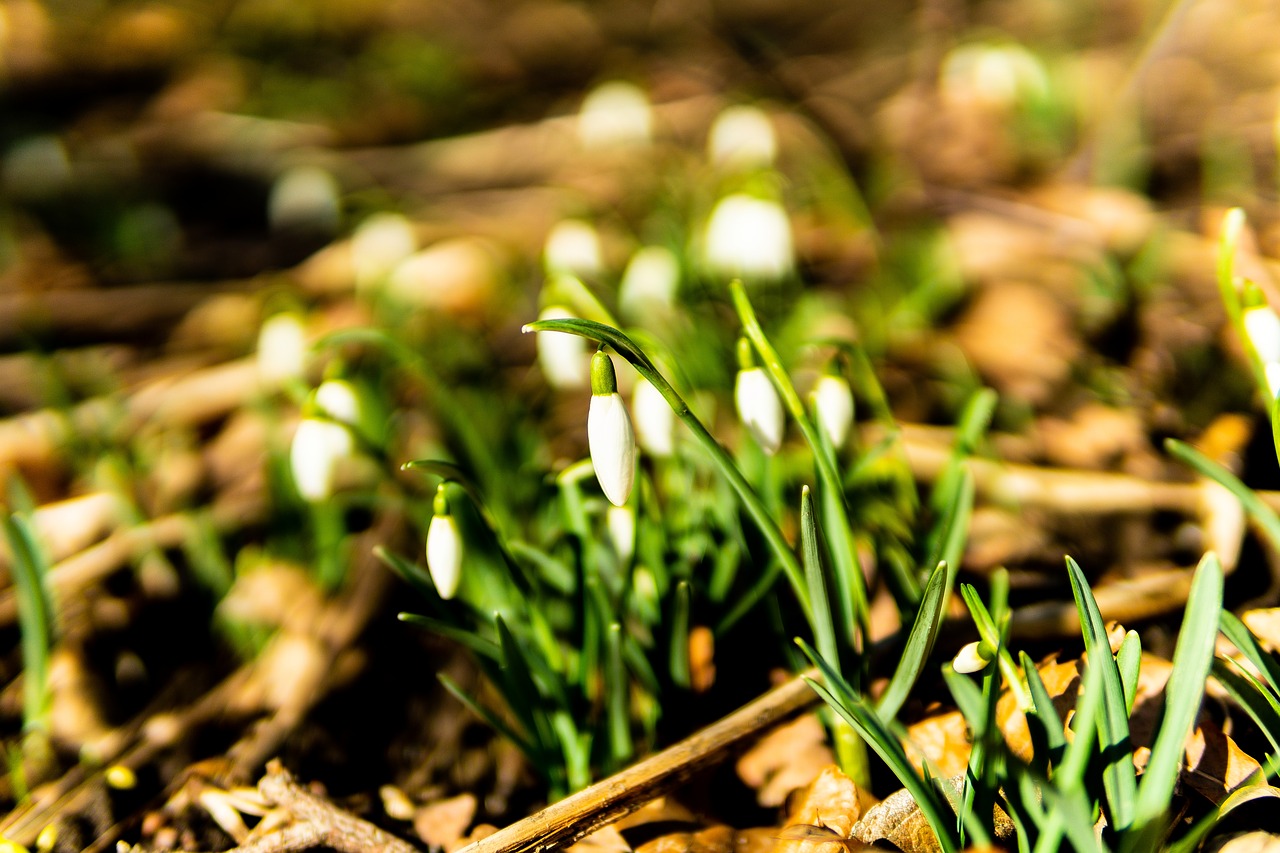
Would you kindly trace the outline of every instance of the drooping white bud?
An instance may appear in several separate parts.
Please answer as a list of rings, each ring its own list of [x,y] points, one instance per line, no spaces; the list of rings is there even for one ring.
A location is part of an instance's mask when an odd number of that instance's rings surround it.
[[[593,225],[583,220],[563,220],[555,225],[548,234],[544,249],[544,267],[547,275],[566,274],[587,278],[598,276],[603,270],[603,255],[598,233]]]
[[[454,597],[460,584],[463,553],[463,544],[457,524],[450,510],[444,492],[445,486],[443,482],[438,488],[433,504],[434,513],[428,528],[425,550],[429,573],[440,597],[446,601]]]
[[[578,119],[579,140],[586,149],[600,149],[629,144],[643,145],[650,143],[652,132],[652,112],[647,96],[643,90],[631,83],[615,81],[603,84],[591,91],[583,100]]]
[[[282,173],[272,187],[268,203],[268,220],[273,231],[303,231],[325,234],[336,232],[340,221],[340,189],[333,175],[326,170],[315,166],[295,166]]]
[[[560,389],[579,388],[586,386],[589,378],[589,365],[588,346],[586,340],[580,336],[558,332],[543,332],[537,334],[536,341],[539,364],[547,381],[552,387]],[[571,319],[575,316],[562,306],[550,306],[540,313],[538,320]]]
[[[834,448],[842,447],[848,435],[854,415],[854,403],[851,389],[848,383],[843,377],[830,374],[823,374],[815,385],[811,396],[819,424],[823,429]]]
[[[634,482],[636,455],[635,440],[631,422],[624,402],[616,389],[616,378],[611,359],[605,353],[597,352],[593,358],[591,366],[592,397],[588,415],[588,441],[592,463],[602,490],[612,504],[622,506],[626,504]]]
[[[339,461],[350,456],[354,449],[353,436],[345,425],[328,420],[314,417],[306,417],[299,423],[294,435],[290,450],[290,464],[294,481],[300,495],[309,502],[318,502],[327,499],[332,493],[334,474]]]
[[[991,659],[983,654],[982,643],[974,641],[963,646],[954,659],[952,665],[955,672],[965,674],[975,673],[984,669],[989,664]]]
[[[713,122],[708,139],[708,153],[711,160],[716,166],[741,170],[772,167],[776,155],[777,143],[772,122],[764,112],[756,107],[743,105],[730,107],[722,111]]]
[[[773,280],[787,276],[793,268],[793,244],[790,222],[786,212],[778,203],[743,194],[724,197],[714,208],[707,226],[704,249],[706,266],[711,273],[727,277],[741,277],[748,280]]]
[[[610,539],[618,556],[624,565],[628,563],[634,551],[636,530],[635,512],[629,506],[609,506],[606,515],[606,525]]]
[[[757,366],[739,370],[735,385],[735,402],[740,419],[767,456],[775,454],[781,445],[785,427],[784,412],[777,392],[763,368]]]
[[[332,419],[350,426],[356,426],[360,421],[361,407],[358,392],[348,381],[335,379],[323,382],[316,390],[313,398],[318,410]]]
[[[403,261],[415,252],[418,246],[417,237],[412,225],[402,214],[384,212],[375,214],[363,221],[352,236],[351,245],[352,265],[357,287],[363,289],[380,283]]]
[[[307,353],[306,337],[301,318],[295,314],[286,312],[273,315],[263,322],[258,336],[256,361],[260,383],[267,388],[275,388],[292,379],[302,378],[305,372]]]
[[[1280,317],[1268,304],[1261,304],[1245,309],[1241,318],[1248,339],[1264,365],[1280,362]]]
[[[637,440],[641,448],[654,457],[663,458],[669,457],[674,453],[675,433],[675,414],[660,391],[644,378],[639,376],[636,380],[632,398],[632,410]]]
[[[666,310],[673,305],[679,285],[680,271],[677,259],[671,251],[662,246],[650,246],[638,250],[632,257],[624,273],[619,289],[619,308],[628,317],[643,318],[655,309]]]

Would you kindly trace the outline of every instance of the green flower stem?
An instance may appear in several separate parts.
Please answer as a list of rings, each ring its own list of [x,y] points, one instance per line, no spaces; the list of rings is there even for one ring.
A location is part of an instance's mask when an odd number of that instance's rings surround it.
[[[623,333],[615,328],[591,321],[579,319],[540,320],[524,326],[524,332],[558,332],[574,334],[609,345],[624,358],[661,393],[679,419],[685,423],[705,449],[714,465],[731,485],[782,567],[812,626],[813,620],[804,574],[800,562],[761,500],[740,471],[729,454],[716,440],[691,410],[686,402],[639,348]]]
[[[839,568],[838,576],[843,592],[850,594],[855,620],[864,638],[869,632],[869,606],[862,572],[849,538],[850,525],[843,495],[842,480],[836,468],[833,450],[819,435],[775,350],[767,339],[753,310],[741,281],[735,279],[730,285],[730,291],[745,332],[756,350],[790,414],[799,426],[812,451],[823,491],[834,498],[823,505],[833,515],[834,529],[828,530],[828,541]]]

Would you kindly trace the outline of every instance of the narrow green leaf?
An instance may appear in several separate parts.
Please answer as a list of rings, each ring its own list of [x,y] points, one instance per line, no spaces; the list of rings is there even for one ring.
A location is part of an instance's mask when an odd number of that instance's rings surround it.
[[[619,767],[634,753],[630,730],[629,702],[630,694],[630,680],[624,664],[622,630],[620,625],[615,622],[608,626],[608,654],[606,660],[606,707],[608,720],[609,750],[613,766]]]
[[[427,616],[402,611],[397,617],[399,621],[418,626],[453,641],[477,654],[496,662],[502,663],[502,653],[498,644],[481,636],[474,631],[464,628]]]
[[[1019,657],[1034,704],[1033,715],[1041,728],[1049,751],[1045,764],[1057,764],[1066,745],[1064,724],[1033,661],[1026,653],[1022,652]],[[1037,754],[1037,759],[1043,758]]]
[[[1127,714],[1131,715],[1136,698],[1142,651],[1140,638],[1136,631],[1131,630],[1126,633],[1125,638],[1116,657],[1124,691]]]
[[[1075,561],[1068,555],[1066,562],[1091,667],[1097,667],[1101,674],[1103,707],[1099,728],[1105,764],[1103,775],[1112,826],[1122,834],[1132,824],[1136,793],[1136,775],[1133,763],[1126,702],[1118,668],[1111,652],[1105,624],[1083,572]]]
[[[505,687],[503,692],[511,706],[512,711],[534,738],[540,749],[547,753],[557,741],[548,721],[545,703],[533,677],[529,663],[524,654],[523,647],[516,639],[501,616],[497,615],[494,620],[497,629],[502,657],[502,671]]]
[[[690,602],[691,591],[687,581],[682,580],[677,583],[674,591],[669,648],[669,669],[673,683],[682,688],[689,689],[692,683],[689,658]]]
[[[1223,610],[1220,616],[1220,629],[1225,637],[1244,654],[1247,660],[1262,674],[1273,692],[1280,699],[1280,664],[1275,657],[1261,648],[1253,634],[1241,620],[1228,610]]]
[[[1236,476],[1186,443],[1171,438],[1165,440],[1165,448],[1173,457],[1193,468],[1196,472],[1217,482],[1233,494],[1240,502],[1251,519],[1262,528],[1273,548],[1280,549],[1280,516],[1266,504]]]
[[[436,677],[445,689],[456,698],[469,710],[501,735],[519,748],[537,768],[541,768],[546,758],[545,754],[526,738],[520,734],[498,715],[477,701],[445,674],[439,673]]]
[[[811,617],[817,649],[822,656],[839,669],[839,654],[827,594],[826,584],[818,547],[818,534],[814,513],[813,500],[808,486],[803,486],[801,496],[801,545],[802,559],[812,611]]]
[[[903,651],[901,660],[895,668],[889,684],[876,706],[877,713],[884,719],[894,720],[927,663],[942,625],[943,610],[949,594],[947,582],[950,575],[946,563],[939,563],[930,576],[920,600],[920,606]]]
[[[46,587],[47,563],[28,523],[21,515],[3,512],[4,533],[10,550],[10,568],[17,604],[23,665],[23,731],[43,731],[46,727],[50,701],[48,683],[49,661],[52,642],[52,604]]]
[[[1237,664],[1219,658],[1214,661],[1212,668],[1213,675],[1253,720],[1271,744],[1272,750],[1268,765],[1275,765],[1280,757],[1280,702],[1260,683],[1251,674],[1235,669]],[[1272,767],[1268,769],[1268,777],[1274,777],[1276,771]]]

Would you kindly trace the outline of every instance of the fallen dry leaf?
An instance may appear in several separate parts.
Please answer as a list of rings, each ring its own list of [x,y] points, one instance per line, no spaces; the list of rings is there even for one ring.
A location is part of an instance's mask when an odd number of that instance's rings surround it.
[[[1246,611],[1240,618],[1267,652],[1275,652],[1280,649],[1280,608],[1263,608]]]
[[[451,798],[427,804],[418,809],[413,820],[414,829],[419,838],[432,847],[439,847],[450,850],[460,847],[468,827],[474,818],[477,806],[476,798],[470,794],[462,794]]]
[[[585,837],[567,848],[568,853],[618,853],[632,849],[616,825],[609,825]]]
[[[968,764],[970,750],[967,725],[960,711],[949,711],[930,716],[908,727],[904,747],[907,755],[917,772],[922,772],[926,762],[930,764],[940,776],[948,777],[963,772]]]
[[[857,786],[835,764],[826,768],[804,789],[794,798],[786,820],[786,826],[817,826],[831,829],[841,839],[849,839],[854,825],[861,816],[861,806]]]
[[[1205,853],[1280,853],[1280,836],[1264,831],[1253,831],[1236,834],[1215,840],[1205,847]]]
[[[1216,805],[1220,804],[1226,796],[1246,783],[1260,768],[1260,764],[1252,757],[1243,752],[1236,743],[1211,721],[1203,720],[1186,743],[1186,764],[1181,777],[1184,784],[1199,792]]]
[[[908,791],[904,789],[891,795],[882,802],[872,807],[853,828],[853,836],[867,844],[882,840],[890,842],[906,853],[939,853],[942,849],[935,834]]]
[[[791,792],[810,783],[826,768],[834,763],[834,756],[827,744],[825,731],[815,715],[807,714],[776,728],[759,741],[738,760],[736,769],[740,779],[749,787],[757,791],[757,801],[764,807],[780,807]]]
[[[735,853],[736,833],[732,828],[724,825],[718,825],[692,832],[675,832],[661,835],[635,847],[636,853]]]

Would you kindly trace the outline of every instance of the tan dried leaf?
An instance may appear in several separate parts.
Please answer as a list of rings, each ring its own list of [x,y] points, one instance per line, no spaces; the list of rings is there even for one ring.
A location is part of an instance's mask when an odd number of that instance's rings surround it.
[[[903,789],[891,795],[882,802],[870,808],[860,821],[853,827],[853,836],[864,843],[870,844],[880,840],[888,841],[906,853],[941,853],[942,847],[923,813],[907,790]]]
[[[734,853],[736,834],[732,827],[718,825],[694,832],[676,832],[665,834],[639,845],[635,849],[636,853]]]
[[[834,763],[834,756],[826,743],[826,733],[815,715],[807,714],[774,729],[757,743],[737,761],[736,768],[738,775],[747,786],[757,791],[757,801],[764,807],[780,807],[791,792],[810,783],[826,768]]]
[[[927,761],[938,775],[947,777],[964,772],[968,764],[970,753],[967,725],[960,711],[950,711],[930,716],[908,727],[904,748],[909,759],[917,772],[921,772]]]
[[[1236,834],[1217,839],[1211,842],[1205,848],[1206,853],[1280,853],[1280,836],[1260,830]]]
[[[419,838],[432,847],[440,847],[450,850],[460,847],[468,826],[474,818],[477,806],[476,798],[469,793],[424,805],[418,809],[413,819],[414,829]]]
[[[786,827],[808,825],[825,827],[836,833],[840,839],[850,838],[853,826],[862,814],[857,786],[835,764],[826,768],[802,791],[794,798],[786,822]]]
[[[1235,742],[1210,720],[1203,720],[1186,742],[1186,764],[1181,777],[1184,784],[1199,792],[1216,805],[1221,803],[1226,796],[1246,783],[1260,768],[1259,763],[1252,757],[1243,752]]]
[[[1264,608],[1247,611],[1241,616],[1242,620],[1263,647],[1270,652],[1275,652],[1280,649],[1280,608]]]
[[[567,848],[568,853],[620,853],[624,851],[631,851],[632,848],[615,825],[609,825],[589,835]]]

